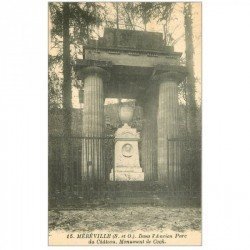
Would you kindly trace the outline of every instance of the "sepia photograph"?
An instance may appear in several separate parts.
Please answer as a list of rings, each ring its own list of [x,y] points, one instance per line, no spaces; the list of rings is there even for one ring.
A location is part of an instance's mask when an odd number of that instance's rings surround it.
[[[202,240],[202,157],[202,73],[201,69],[202,55],[202,2],[48,2],[48,244],[52,246],[89,245],[135,246],[202,245]]]
[[[250,156],[250,124],[249,85],[250,0],[183,0],[179,1],[99,0],[72,1],[68,0],[13,0],[2,2],[0,19],[1,33],[0,87],[1,119],[0,125],[1,207],[1,250],[73,249],[77,247],[102,249],[131,248],[165,248],[172,249],[201,248],[205,250],[244,250],[249,248],[250,194]]]

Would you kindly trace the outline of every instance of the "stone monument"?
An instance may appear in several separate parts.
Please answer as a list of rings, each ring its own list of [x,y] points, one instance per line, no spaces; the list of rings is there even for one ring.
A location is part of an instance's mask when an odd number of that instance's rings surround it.
[[[130,127],[128,124],[131,120],[133,116],[133,108],[129,106],[125,105],[120,108],[120,118],[124,125],[116,131],[115,136],[115,165],[110,174],[110,181],[144,181],[144,174],[140,166],[139,155],[138,142],[140,139],[140,135],[135,128]]]
[[[180,151],[180,146],[169,147],[168,139],[174,139],[179,138],[179,120],[178,85],[184,80],[187,75],[187,68],[182,66],[180,59],[183,53],[175,52],[173,46],[166,46],[163,37],[163,33],[105,28],[104,35],[97,40],[89,40],[85,48],[85,57],[81,60],[76,60],[74,67],[76,71],[77,77],[83,83],[81,87],[84,87],[84,106],[82,118],[82,135],[89,138],[104,137],[104,98],[135,99],[138,105],[143,108],[144,118],[144,126],[142,136],[141,155],[141,164],[143,164],[143,173],[146,181],[153,181],[157,180],[161,185],[175,185],[181,181]],[[88,174],[87,166],[88,160],[92,162],[97,180],[106,181],[106,168],[104,160],[104,145],[96,145],[95,139],[88,139],[82,150],[82,158],[80,170],[83,179],[87,178]],[[120,155],[115,157],[123,157],[123,162],[130,161],[134,155],[135,151],[138,152],[138,147],[135,148],[130,142],[138,139],[135,135],[129,134],[133,138],[128,138],[127,141],[133,148],[133,156]],[[119,146],[123,141],[118,140],[122,131],[122,127],[117,134],[117,151]],[[113,175],[115,176],[115,166]],[[127,148],[129,152],[129,145]]]

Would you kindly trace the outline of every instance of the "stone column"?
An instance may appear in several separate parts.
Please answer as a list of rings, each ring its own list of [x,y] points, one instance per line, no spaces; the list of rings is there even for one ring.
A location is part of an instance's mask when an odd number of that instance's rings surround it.
[[[144,111],[144,124],[142,134],[142,151],[141,156],[142,166],[144,173],[144,179],[145,181],[149,181],[153,179],[152,158],[151,150],[151,142],[149,134],[150,133],[149,128],[148,120]]]
[[[82,168],[81,170],[83,179],[86,180],[105,181],[105,166],[103,156],[103,144],[102,140],[104,129],[104,93],[103,88],[104,80],[108,75],[106,71],[101,68],[97,67],[88,67],[81,70],[82,78],[84,81],[84,95],[83,116],[83,120],[82,135],[87,138],[83,140],[82,147]]]
[[[146,97],[144,101],[144,111],[143,113],[144,117],[144,121],[142,135],[142,163],[144,171],[145,177],[145,181],[153,181],[157,179],[157,122],[156,118],[158,101],[158,96],[156,95],[157,91],[157,87],[155,84],[154,86],[150,86],[147,92]]]
[[[178,84],[183,78],[183,72],[170,71],[165,72],[161,72],[155,75],[154,79],[159,86],[159,99],[157,117],[157,123],[158,155],[158,180],[160,184],[166,185],[170,188],[176,188],[178,184],[181,175],[180,170],[180,146],[178,142],[179,131],[178,116],[178,110],[179,106],[178,99]]]

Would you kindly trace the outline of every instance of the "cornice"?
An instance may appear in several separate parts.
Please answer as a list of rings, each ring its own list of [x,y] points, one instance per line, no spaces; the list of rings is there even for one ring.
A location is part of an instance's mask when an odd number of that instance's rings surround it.
[[[162,50],[163,51],[155,50],[143,50],[130,48],[120,47],[108,47],[110,48],[105,47],[93,46],[90,45],[86,46],[86,49],[94,50],[96,53],[100,53],[100,51],[104,51],[108,53],[113,54],[127,53],[133,55],[139,54],[138,55],[142,54],[146,55],[150,57],[154,57],[159,55],[163,55],[169,58],[180,58],[182,54],[181,52],[166,51]]]

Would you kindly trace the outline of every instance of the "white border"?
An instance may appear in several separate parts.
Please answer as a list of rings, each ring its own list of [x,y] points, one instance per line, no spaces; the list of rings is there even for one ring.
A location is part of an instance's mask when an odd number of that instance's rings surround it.
[[[249,191],[250,161],[249,163],[250,135],[249,75],[250,41],[249,35],[250,3],[246,0],[208,0],[203,2],[203,244],[202,249],[249,249],[249,229],[248,225],[250,220]],[[47,249],[47,243],[47,2],[40,0],[34,1],[30,0],[20,1],[2,1],[0,18],[1,32],[0,47],[1,79],[0,84],[1,130],[1,160],[0,164],[1,168],[1,244],[0,248],[5,250],[12,249]],[[62,246],[56,249],[64,249]]]

